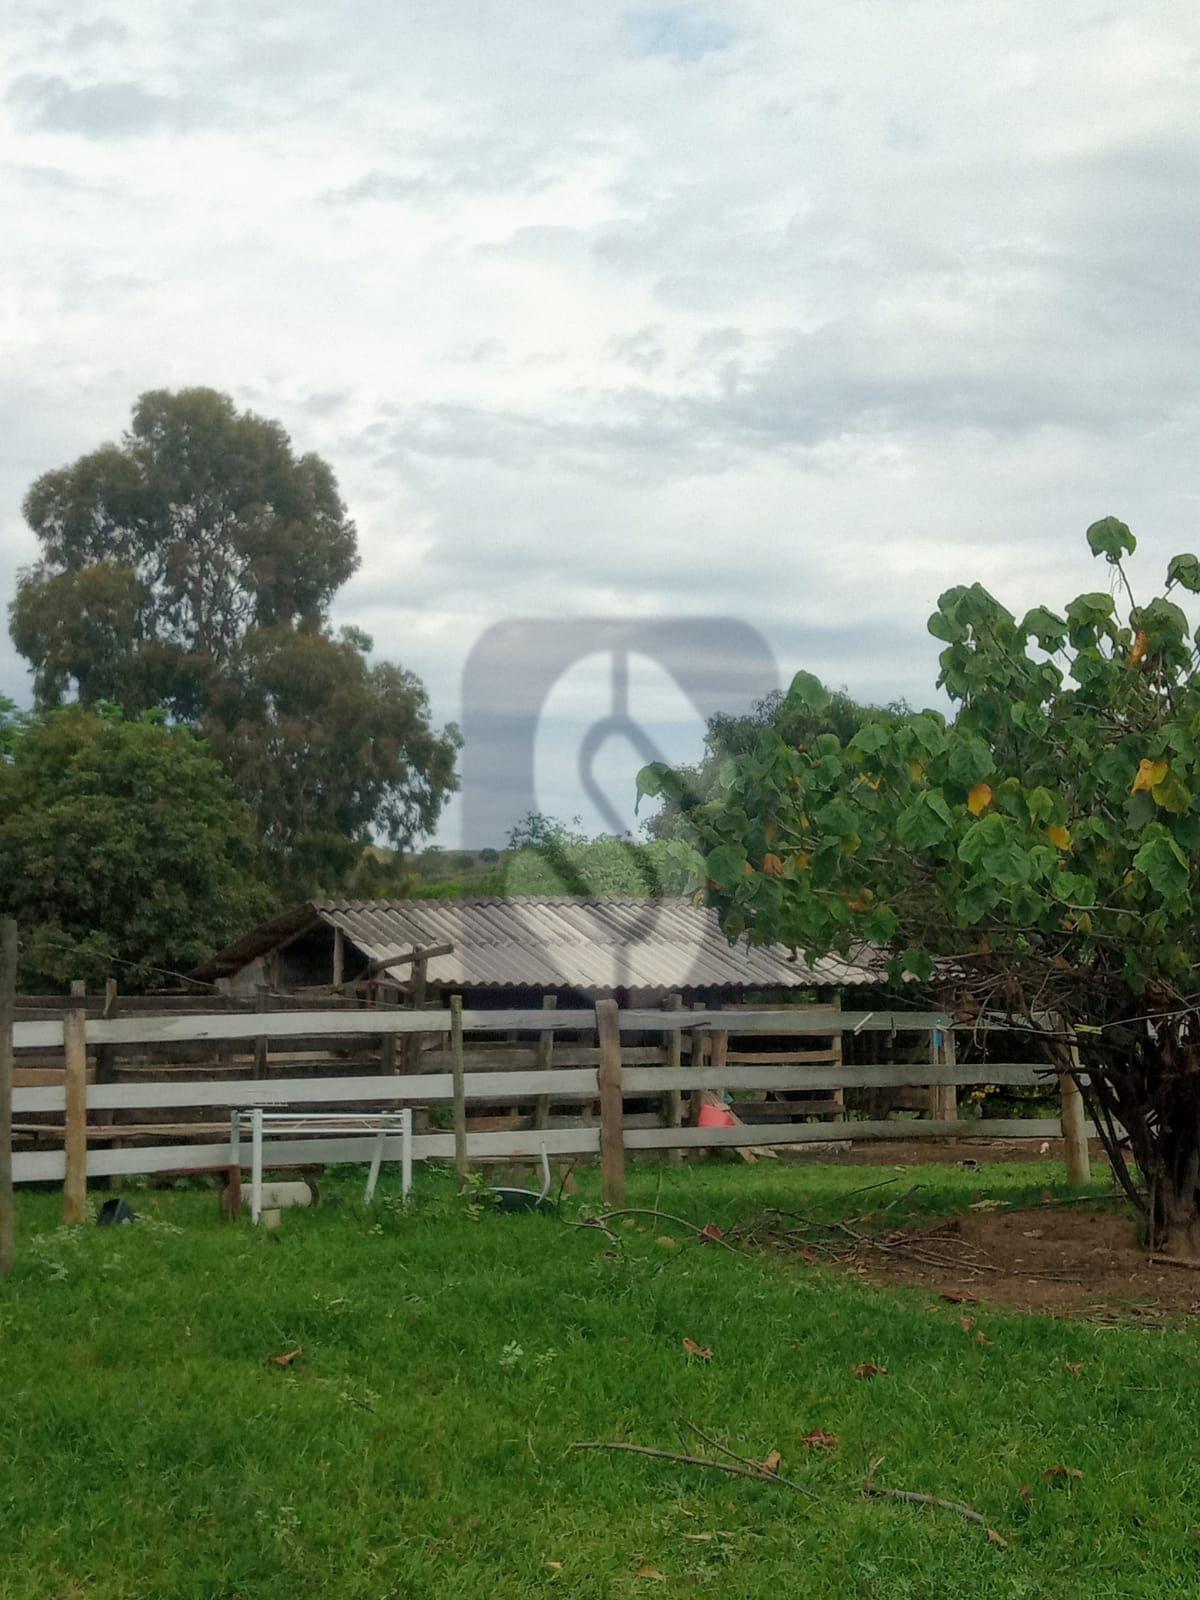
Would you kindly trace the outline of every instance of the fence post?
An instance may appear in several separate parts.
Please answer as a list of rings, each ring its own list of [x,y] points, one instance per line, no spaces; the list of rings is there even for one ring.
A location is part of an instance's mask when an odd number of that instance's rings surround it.
[[[252,1075],[255,1080],[263,1080],[269,1077],[269,1036],[260,1034],[253,1041],[253,1060]],[[268,1011],[268,988],[264,985],[257,985],[256,990],[256,1007],[259,1012]]]
[[[461,1191],[469,1180],[469,1166],[465,1087],[465,1065],[462,1020],[462,995],[453,995],[450,1000],[452,1059],[454,1149],[458,1186]]]
[[[536,1063],[538,1071],[548,1071],[552,1069],[554,1035],[552,1030],[546,1030],[539,1034],[536,1057]],[[533,1126],[537,1130],[548,1128],[551,1103],[551,1096],[543,1095],[538,1097],[535,1103]],[[554,995],[544,995],[542,1003],[543,1009],[552,1010],[556,1008],[558,998]]]
[[[677,1086],[665,1091],[662,1100],[662,1125],[668,1129],[681,1127],[682,1121],[682,1092]],[[668,1029],[665,1036],[667,1069],[679,1070],[682,1065],[682,1030],[676,1026]],[[682,1164],[684,1153],[682,1147],[672,1147],[665,1153],[668,1164]],[[670,994],[664,1003],[666,1010],[677,1011],[682,1009],[683,1002],[681,994]]]
[[[86,1008],[82,1005],[68,1009],[64,1016],[64,1068],[66,1099],[64,1141],[66,1167],[64,1185],[63,1224],[81,1223],[86,1219],[86,1186],[87,1152],[86,1126],[87,1106]]]
[[[934,1082],[928,1085],[928,1114],[931,1120],[957,1120],[957,1086]],[[933,1067],[955,1064],[956,1057],[952,1034],[947,1027],[935,1027],[929,1029],[929,1064]]]
[[[13,1189],[12,1148],[12,1104],[14,1068],[13,1037],[17,951],[17,925],[14,919],[6,916],[0,919],[0,1276],[11,1272],[14,1258],[15,1219]]]
[[[1086,1133],[1084,1101],[1078,1085],[1071,1073],[1060,1073],[1061,1122],[1064,1141],[1068,1184],[1074,1187],[1088,1184],[1091,1178],[1090,1157]],[[1079,1059],[1077,1047],[1071,1045],[1072,1066],[1078,1067]]]
[[[843,1065],[844,1055],[842,1026],[840,1019],[831,1037],[831,1053],[834,1059],[832,1064],[839,1068]],[[831,1117],[827,1115],[826,1120],[837,1122],[845,1120],[845,1091],[841,1087],[832,1091],[832,1098],[837,1108]],[[843,1010],[840,990],[832,1000],[832,1008],[839,1013]]]
[[[619,1011],[614,999],[600,999],[596,1006],[596,1022],[600,1056],[598,1072],[601,1123],[600,1138],[602,1197],[607,1205],[621,1207],[625,1200],[625,1155],[623,1137],[623,1097]]]

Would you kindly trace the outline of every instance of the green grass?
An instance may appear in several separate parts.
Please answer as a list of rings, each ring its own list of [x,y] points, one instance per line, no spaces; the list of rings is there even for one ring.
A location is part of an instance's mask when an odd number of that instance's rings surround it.
[[[6,1600],[359,1597],[837,1596],[841,1600],[1195,1596],[1200,1577],[1200,1349],[1188,1331],[1087,1325],[976,1309],[988,1346],[961,1330],[958,1311],[917,1292],[881,1291],[827,1269],[658,1242],[670,1228],[625,1229],[615,1257],[603,1236],[540,1217],[469,1216],[444,1176],[424,1173],[408,1213],[387,1198],[368,1216],[354,1204],[286,1214],[280,1237],[218,1224],[214,1194],[135,1192],[136,1228],[57,1230],[57,1196],[21,1196],[18,1270],[0,1289],[0,1592]],[[667,1169],[660,1205],[696,1220],[726,1223],[760,1205],[826,1201],[887,1171],[767,1164]],[[619,1438],[674,1448],[682,1415],[754,1456],[775,1448],[821,1498],[626,1455],[565,1452],[569,1441]],[[928,1209],[959,1209],[982,1194],[1033,1198],[1046,1187],[1045,1167],[915,1171]],[[880,1482],[970,1501],[1011,1541],[1005,1550],[948,1512],[861,1499],[856,1485],[878,1455]],[[799,1442],[815,1426],[840,1435],[836,1451],[809,1454]],[[659,1173],[635,1171],[630,1203],[653,1203]],[[267,1368],[264,1357],[301,1345],[305,1354],[288,1372]],[[1081,1480],[1045,1482],[1042,1470],[1061,1464],[1082,1470]],[[712,1349],[709,1364],[684,1357],[685,1335]],[[851,1376],[861,1361],[890,1369],[870,1382]]]

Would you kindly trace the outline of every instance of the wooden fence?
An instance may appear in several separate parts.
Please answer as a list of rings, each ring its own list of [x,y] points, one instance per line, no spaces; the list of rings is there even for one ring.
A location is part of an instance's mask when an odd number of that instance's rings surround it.
[[[1071,1078],[1060,1078],[1061,1116],[1031,1119],[956,1118],[955,1088],[980,1083],[1031,1086],[1056,1082],[1052,1070],[1032,1062],[957,1061],[954,1026],[940,1013],[841,1010],[833,1007],[775,1010],[620,1009],[604,999],[593,1009],[463,1010],[457,1001],[449,1011],[378,1010],[95,1016],[76,1006],[59,1017],[16,1022],[12,1041],[17,1054],[54,1052],[63,1062],[56,1079],[14,1089],[13,1120],[38,1115],[62,1119],[62,1147],[14,1152],[13,1180],[63,1182],[67,1220],[83,1215],[86,1178],[229,1167],[228,1111],[240,1106],[325,1107],[349,1103],[453,1108],[454,1130],[418,1132],[413,1158],[478,1161],[551,1155],[601,1158],[606,1196],[620,1197],[627,1152],[799,1145],[812,1141],[935,1138],[1066,1138],[1070,1177],[1084,1176],[1087,1134],[1079,1092]],[[246,1077],[88,1083],[88,1054],[124,1047],[278,1042],[433,1034],[449,1043],[416,1059],[443,1070],[330,1077]],[[690,1126],[683,1098],[706,1091],[834,1091],[894,1087],[918,1082],[927,1087],[927,1119],[756,1122],[730,1127]],[[269,1151],[274,1166],[369,1160],[370,1137],[279,1140]],[[926,1038],[923,1062],[855,1063],[842,1059],[846,1036],[880,1031]],[[115,1112],[212,1109],[212,1120],[169,1126],[176,1142],[123,1148],[122,1134],[145,1138],[160,1130],[114,1126]],[[486,1052],[466,1049],[466,1036],[530,1034],[533,1065],[490,1070]],[[540,1111],[531,1127],[468,1132],[467,1107],[532,1101]],[[764,1052],[720,1048],[732,1029],[740,1037],[837,1039],[836,1050]],[[564,1044],[560,1065],[546,1043],[559,1033],[595,1033],[596,1047]],[[579,1120],[549,1119],[549,1104],[575,1107]],[[684,1066],[680,1046],[685,1031],[692,1039],[692,1061]],[[805,1115],[805,1102],[780,1102],[780,1112]],[[626,1042],[630,1035],[659,1037],[657,1048]],[[629,1101],[648,1102],[658,1110],[630,1115]],[[707,1035],[708,1051],[695,1047]]]

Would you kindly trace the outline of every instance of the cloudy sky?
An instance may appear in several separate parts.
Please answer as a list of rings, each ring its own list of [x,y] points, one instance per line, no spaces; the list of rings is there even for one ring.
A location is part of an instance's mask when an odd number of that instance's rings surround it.
[[[1112,511],[1134,525],[1145,585],[1177,549],[1197,549],[1197,257],[1200,244],[1200,17],[1191,4],[1016,0],[873,0],[607,5],[591,0],[102,3],[7,0],[0,99],[0,593],[35,551],[19,512],[34,476],[119,433],[141,389],[206,382],[274,418],[333,464],[359,526],[364,564],[336,610],[428,681],[438,718],[463,717],[463,664],[488,627],[524,617],[579,623],[581,659],[548,691],[535,764],[540,805],[597,822],[575,756],[588,725],[611,710],[610,663],[581,619],[624,618],[642,625],[629,679],[629,713],[668,754],[695,746],[695,711],[666,668],[648,663],[656,624],[719,661],[731,618],[758,629],[784,678],[801,665],[866,697],[932,698],[936,649],[923,624],[941,588],[978,577],[1016,606],[1105,585],[1082,544],[1085,525]],[[604,787],[624,812],[637,756],[612,738],[598,759]],[[22,664],[2,641],[0,691],[28,700]]]

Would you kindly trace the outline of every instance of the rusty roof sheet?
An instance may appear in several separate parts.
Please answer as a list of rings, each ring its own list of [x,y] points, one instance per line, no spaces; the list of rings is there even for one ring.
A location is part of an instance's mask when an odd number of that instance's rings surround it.
[[[453,900],[314,901],[311,914],[338,929],[371,961],[406,953],[415,947],[453,943],[454,953],[433,958],[428,964],[427,981],[434,987],[564,989],[597,993],[615,990],[745,989],[856,986],[882,982],[883,973],[874,952],[864,952],[857,961],[828,956],[810,965],[783,946],[730,945],[720,929],[715,911],[683,899],[652,899],[629,897],[489,897]]]

